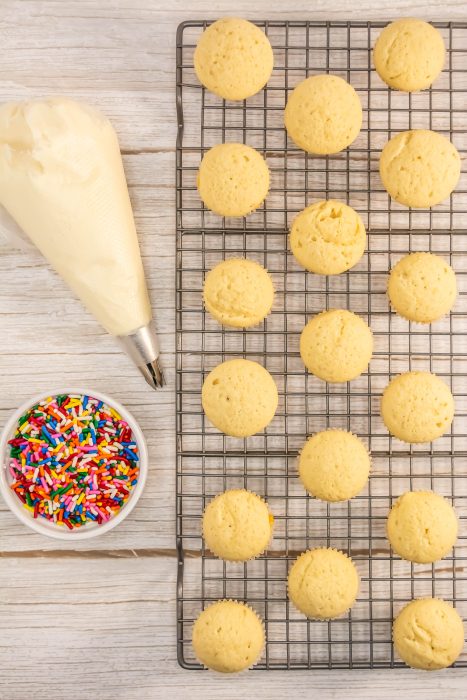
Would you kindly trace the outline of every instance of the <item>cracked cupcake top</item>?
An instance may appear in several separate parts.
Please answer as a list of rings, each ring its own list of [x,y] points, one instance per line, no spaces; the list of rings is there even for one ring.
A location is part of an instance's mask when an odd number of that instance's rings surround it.
[[[358,573],[351,559],[340,551],[330,548],[316,548],[305,552],[298,557],[290,570],[288,578],[288,589],[289,597],[297,608],[309,618],[318,619],[332,619],[345,613],[354,603],[358,592],[359,584],[359,578]]]
[[[303,329],[300,340],[300,354],[305,365],[311,373],[327,382],[336,383],[350,381],[354,379],[367,369],[373,350],[373,338],[371,330],[362,318],[347,310],[333,309],[328,311],[324,311],[312,318]]]
[[[390,139],[383,149],[380,158],[379,168],[382,181],[385,188],[394,200],[408,207],[421,208],[429,208],[445,200],[455,188],[460,176],[461,161],[457,149],[446,137],[433,131],[420,129],[402,132]]]
[[[419,19],[405,18],[393,22],[384,28],[377,40],[374,48],[373,59],[376,70],[383,81],[393,88],[401,91],[410,92],[426,89],[431,85],[441,72],[445,61],[445,48],[442,36],[432,25]]]
[[[412,601],[402,609],[395,621],[393,627],[393,639],[396,650],[400,656],[409,666],[426,670],[435,670],[445,668],[454,663],[461,652],[464,644],[464,631],[462,619],[454,608],[445,601],[434,598],[425,598]]]
[[[221,324],[232,327],[244,328],[258,325],[270,312],[274,298],[274,289],[272,280],[266,269],[254,261],[240,258],[231,258],[217,264],[207,275],[204,282],[203,297],[206,308],[215,319]]]
[[[392,507],[387,520],[387,534],[393,550],[404,559],[419,563],[431,563],[443,558],[452,548],[457,538],[458,524],[456,513],[450,503],[439,494],[428,491],[409,491],[400,496]]]
[[[292,224],[290,236],[290,243],[293,254],[299,263],[312,273],[329,275],[339,274],[353,267],[360,259],[364,252],[366,244],[366,231],[360,216],[353,208],[337,200],[323,200],[307,207],[297,215]]]

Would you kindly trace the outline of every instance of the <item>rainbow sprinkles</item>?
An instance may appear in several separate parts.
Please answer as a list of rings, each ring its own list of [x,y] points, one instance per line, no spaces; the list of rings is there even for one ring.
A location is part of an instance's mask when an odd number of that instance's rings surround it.
[[[85,395],[62,395],[48,397],[36,404],[19,419],[14,436],[9,442],[10,450],[9,471],[13,481],[11,488],[35,518],[41,517],[72,530],[88,523],[103,524],[117,514],[125,504],[138,480],[139,470],[139,452],[131,428],[115,409],[98,399]]]

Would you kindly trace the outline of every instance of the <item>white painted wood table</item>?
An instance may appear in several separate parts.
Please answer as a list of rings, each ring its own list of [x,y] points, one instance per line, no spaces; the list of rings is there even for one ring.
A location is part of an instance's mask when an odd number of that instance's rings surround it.
[[[261,19],[383,19],[409,15],[442,20],[467,18],[464,0],[412,2],[405,0],[355,3],[351,0],[281,3],[258,0],[254,7],[245,0],[187,3],[134,0],[130,2],[3,0],[0,4],[0,101],[60,94],[88,101],[109,115],[118,131],[164,358],[168,387],[156,395],[146,384],[115,345],[38,256],[16,251],[4,244],[0,249],[0,425],[28,396],[55,386],[80,385],[111,393],[135,414],[147,436],[150,452],[150,476],[141,502],[125,523],[101,539],[71,548],[29,533],[0,503],[0,699],[18,700],[68,697],[137,700],[148,698],[236,698],[243,695],[264,698],[300,697],[393,698],[398,690],[410,698],[466,697],[467,673],[464,669],[426,675],[413,671],[254,672],[231,679],[181,670],[176,664],[175,595],[176,568],[174,502],[174,266],[175,28],[181,20],[232,14]]]

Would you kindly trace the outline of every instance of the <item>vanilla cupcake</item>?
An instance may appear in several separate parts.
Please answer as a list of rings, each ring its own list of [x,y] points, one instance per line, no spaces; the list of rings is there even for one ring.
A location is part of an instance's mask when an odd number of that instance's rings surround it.
[[[406,92],[412,92],[426,89],[434,82],[442,70],[445,61],[446,53],[443,39],[439,31],[430,24],[420,19],[414,18],[401,18],[389,24],[383,29],[376,42],[373,54],[373,59],[376,70],[382,80],[394,89]]]
[[[428,372],[416,371],[404,373],[393,378],[383,392],[381,403],[381,413],[383,421],[392,435],[407,443],[417,443],[430,442],[440,437],[449,430],[453,420],[455,407],[452,394],[448,386],[436,375]]]
[[[219,215],[227,217],[241,217],[246,216],[258,208],[267,196],[270,180],[269,169],[265,160],[257,150],[241,143],[223,143],[210,148],[205,154],[198,169],[197,184],[199,194],[206,207]]]
[[[255,664],[262,654],[265,644],[265,637],[264,626],[258,615],[246,604],[232,600],[220,600],[210,605],[201,612],[194,624],[192,636],[192,641],[194,652],[198,660],[208,668],[223,673],[235,673],[246,670]]]
[[[409,491],[400,496],[392,507],[387,520],[387,535],[393,549],[398,555],[407,560],[419,563],[432,563],[446,556],[454,545],[457,538],[458,528],[458,522],[456,514],[450,503],[439,494],[428,491]]]
[[[220,494],[213,499],[207,506],[203,515],[203,535],[206,545],[213,554],[227,561],[245,561],[258,556],[266,549],[271,539],[274,520],[265,501],[255,494],[243,489],[233,489]]]
[[[284,114],[284,124],[289,136],[298,147],[310,153],[320,155],[334,154],[348,147],[358,136],[362,123],[362,107],[360,99],[352,86],[338,75],[322,74],[308,77],[296,86],[288,98]]]
[[[463,622],[457,611],[449,604],[442,600],[434,598],[426,598],[412,601],[403,608],[394,622],[393,629],[393,640],[396,651],[406,664],[414,668],[426,670],[437,670],[448,667],[454,663],[461,653],[464,645],[464,629]]]
[[[332,502],[348,500],[360,492],[367,483],[370,470],[370,457],[366,447],[359,438],[349,432],[336,429],[329,429],[318,433],[307,440],[299,458],[299,476],[306,490],[313,496],[322,500]]]
[[[244,359],[235,359],[221,363],[209,373],[203,384],[202,391],[202,406],[208,418],[216,428],[228,435],[236,437],[247,437],[262,431],[270,422],[273,418],[278,405],[278,394],[277,387],[270,373],[257,362]]]
[[[318,314],[309,321],[301,333],[300,342],[300,354],[303,361],[308,370],[317,377],[330,383],[335,383],[351,381],[367,370],[373,351],[373,338],[371,330],[364,320],[357,315],[347,310],[337,309],[332,309]]]
[[[294,256],[303,267],[312,273],[327,275],[336,275],[348,270],[358,263],[364,252],[366,244],[366,232],[362,219],[354,209],[342,202],[335,200],[323,200],[315,203],[307,207],[296,216],[292,224],[290,235],[290,244]]]
[[[273,50],[265,33],[253,23],[241,18],[233,17],[223,17],[207,27],[199,39],[194,56],[194,68],[199,81],[213,93],[227,100],[243,100],[259,92],[268,81],[273,69]]]
[[[417,252],[404,256],[392,269],[389,276],[387,292],[392,308],[405,319],[420,323],[428,324],[437,320],[449,313],[455,302],[457,294],[457,287],[456,276],[451,266],[441,257],[432,253],[424,252]]]
[[[385,145],[381,153],[379,167],[382,183],[392,199],[408,207],[421,208],[430,208],[446,200],[456,187],[459,180],[461,169],[461,158],[455,146],[443,135],[431,130],[416,129],[395,134]]]
[[[270,276],[266,269],[254,261],[240,258],[231,258],[218,264],[207,274],[204,284],[203,297],[206,308],[213,317],[222,325],[237,328],[246,328],[256,326],[270,313],[274,298],[274,287]]]
[[[305,552],[299,556],[290,570],[288,578],[288,593],[291,600],[297,609],[309,618],[326,620],[341,616],[351,608],[355,601],[359,587],[359,578],[358,573],[351,559],[343,553],[331,548],[316,548]]]

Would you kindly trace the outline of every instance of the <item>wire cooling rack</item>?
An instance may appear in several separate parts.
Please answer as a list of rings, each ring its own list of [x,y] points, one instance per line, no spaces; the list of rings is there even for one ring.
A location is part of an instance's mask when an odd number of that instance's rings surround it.
[[[275,69],[266,89],[243,103],[225,102],[200,86],[193,71],[193,48],[208,22],[184,22],[177,31],[177,92],[178,132],[176,166],[177,228],[176,316],[177,532],[179,560],[177,619],[179,664],[188,669],[200,668],[190,644],[193,621],[207,603],[225,597],[247,600],[264,619],[268,642],[259,669],[381,668],[405,665],[393,654],[391,622],[403,605],[415,597],[438,596],[454,603],[462,616],[467,617],[467,177],[464,173],[451,199],[431,210],[410,210],[390,201],[377,174],[380,149],[395,132],[412,128],[431,128],[450,137],[464,158],[467,151],[467,23],[436,23],[448,50],[446,67],[432,89],[413,95],[388,90],[371,67],[371,48],[385,22],[256,22],[267,33],[274,49]],[[289,93],[306,75],[333,72],[351,82],[362,100],[364,115],[362,132],[349,149],[333,157],[308,156],[288,140],[283,126],[283,110]],[[221,361],[240,356],[258,361],[274,375],[281,396],[276,417],[263,433],[245,440],[224,436],[207,423],[201,408],[200,393],[205,375]],[[288,229],[295,214],[313,201],[332,197],[348,203],[359,211],[368,229],[367,254],[353,270],[333,278],[303,272],[288,250]],[[271,171],[271,191],[263,207],[245,219],[223,219],[203,208],[196,191],[196,171],[207,148],[225,141],[242,141],[258,149],[266,158]],[[306,372],[299,357],[299,334],[310,316],[326,308],[347,308],[361,315],[373,329],[376,349],[369,371],[350,384],[328,385]],[[373,471],[367,490],[347,503],[329,504],[307,497],[297,477],[297,455],[307,436],[326,427],[340,427],[358,434],[372,451]],[[381,392],[395,374],[413,369],[434,371],[450,385],[456,400],[456,415],[451,432],[430,445],[407,445],[388,435],[379,414]],[[453,553],[434,565],[413,565],[392,554],[385,536],[385,518],[395,498],[408,489],[433,489],[451,499],[460,518],[460,536]],[[359,598],[348,616],[328,622],[307,621],[287,600],[286,579],[291,562],[305,549],[318,545],[338,547],[353,557],[362,579]],[[201,536],[201,516],[206,503],[220,491],[243,486],[265,497],[275,517],[274,539],[266,556],[244,564],[224,563],[205,550]],[[246,331],[223,329],[202,310],[202,286],[205,273],[222,259],[245,255],[270,269],[276,289],[275,309],[262,326]],[[453,313],[430,326],[412,324],[390,312],[385,292],[388,271],[407,251],[439,251],[456,270],[460,294]],[[465,653],[456,665],[467,666]]]

